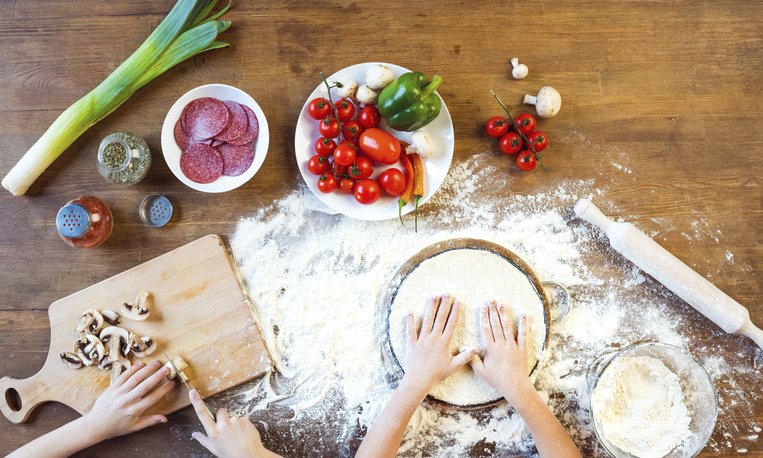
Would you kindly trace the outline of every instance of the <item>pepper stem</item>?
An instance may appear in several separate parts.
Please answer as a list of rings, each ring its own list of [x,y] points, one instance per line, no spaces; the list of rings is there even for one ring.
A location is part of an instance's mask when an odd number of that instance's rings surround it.
[[[443,80],[441,76],[439,75],[434,75],[431,82],[424,88],[423,93],[424,96],[428,96],[430,95],[442,84]]]

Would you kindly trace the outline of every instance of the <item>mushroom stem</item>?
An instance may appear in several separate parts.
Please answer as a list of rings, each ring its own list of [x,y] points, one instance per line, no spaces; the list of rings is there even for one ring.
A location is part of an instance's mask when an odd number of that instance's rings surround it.
[[[537,101],[537,97],[526,94],[524,97],[523,103],[526,104],[532,105],[536,105]]]

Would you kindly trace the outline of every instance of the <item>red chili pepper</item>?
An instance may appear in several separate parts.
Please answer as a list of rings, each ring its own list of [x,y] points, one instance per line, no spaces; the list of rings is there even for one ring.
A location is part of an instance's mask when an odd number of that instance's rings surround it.
[[[417,221],[419,200],[424,196],[424,178],[425,172],[422,161],[419,155],[415,153],[407,155],[413,167],[413,196],[415,199],[415,209],[414,213],[415,223],[415,230],[417,233]]]
[[[401,154],[400,160],[401,159],[407,181],[405,190],[398,200],[399,216],[402,225],[403,224],[402,213],[402,208],[411,200],[412,196],[414,180],[414,171],[410,160],[406,154]]]

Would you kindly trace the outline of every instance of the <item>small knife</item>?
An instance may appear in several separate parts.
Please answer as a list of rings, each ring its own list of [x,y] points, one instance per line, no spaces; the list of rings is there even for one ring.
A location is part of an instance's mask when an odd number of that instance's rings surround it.
[[[163,353],[167,359],[169,363],[177,375],[177,376],[186,386],[190,390],[197,391],[201,399],[200,393],[197,389],[192,386],[184,375],[178,369],[174,364],[171,358],[164,352]],[[216,421],[215,414],[206,402],[201,398],[202,402],[213,421]]]

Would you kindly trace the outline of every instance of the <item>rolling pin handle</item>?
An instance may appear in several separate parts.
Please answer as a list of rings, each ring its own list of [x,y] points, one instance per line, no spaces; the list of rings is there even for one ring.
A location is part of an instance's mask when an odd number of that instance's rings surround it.
[[[757,344],[759,348],[763,349],[763,331],[754,324],[752,322],[749,318],[747,320],[737,332],[746,336],[753,340]]]
[[[30,402],[27,389],[29,385],[29,379],[22,380],[9,377],[3,377],[0,381],[0,410],[7,419],[16,424],[22,423],[27,419],[31,412],[40,402]]]
[[[579,199],[574,206],[574,213],[580,218],[590,223],[599,227],[606,232],[615,224],[615,222],[602,213],[597,206],[587,199]]]

